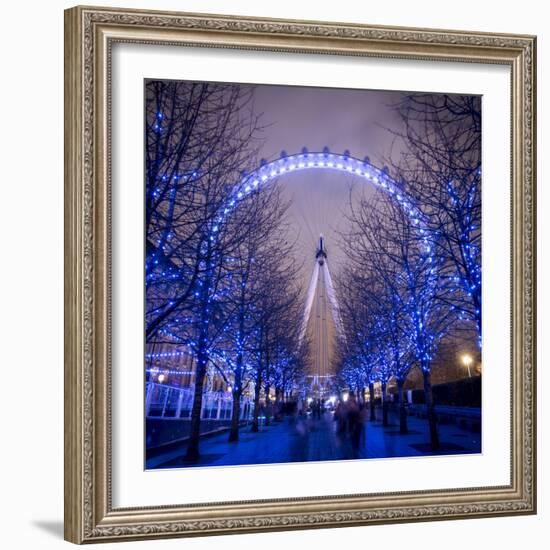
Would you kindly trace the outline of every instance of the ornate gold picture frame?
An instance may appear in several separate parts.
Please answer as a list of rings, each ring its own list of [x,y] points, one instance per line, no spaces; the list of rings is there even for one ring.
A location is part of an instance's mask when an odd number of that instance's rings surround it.
[[[351,24],[250,18],[88,7],[74,7],[65,12],[65,496],[65,539],[75,543],[83,543],[314,528],[536,513],[536,280],[536,151],[535,147],[536,37],[530,36],[356,25]],[[113,214],[111,202],[111,133],[112,47],[118,43],[126,43],[309,54],[498,65],[509,67],[511,75],[511,229],[511,351],[510,410],[511,418],[510,481],[507,485],[365,494],[190,503],[122,508],[113,507],[112,433],[111,414],[112,407],[111,310],[111,227]]]

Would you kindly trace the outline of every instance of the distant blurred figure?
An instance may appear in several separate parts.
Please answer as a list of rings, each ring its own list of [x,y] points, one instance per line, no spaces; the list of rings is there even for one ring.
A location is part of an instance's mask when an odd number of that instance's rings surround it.
[[[355,394],[351,393],[346,404],[347,412],[347,419],[348,431],[350,438],[354,455],[356,455],[360,447],[361,441],[361,436],[363,429],[362,416]]]
[[[312,407],[312,415],[314,419],[319,420],[321,419],[322,414],[323,410],[322,406],[321,399],[317,399],[313,402]]]
[[[363,402],[360,407],[359,417],[360,421],[360,434],[359,443],[364,449],[366,446],[366,439],[367,435],[366,432],[366,428],[368,420],[369,412],[369,408],[366,403]]]
[[[338,401],[338,403],[334,412],[334,419],[337,423],[337,434],[343,434],[346,430],[347,419],[346,416],[346,406],[342,401]]]

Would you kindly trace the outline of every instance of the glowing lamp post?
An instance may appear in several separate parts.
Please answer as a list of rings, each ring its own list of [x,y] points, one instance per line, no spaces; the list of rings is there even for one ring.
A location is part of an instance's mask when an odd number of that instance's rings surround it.
[[[465,353],[462,357],[462,363],[466,366],[468,370],[468,374],[471,379],[471,365],[473,361],[473,359],[470,355],[466,354]]]

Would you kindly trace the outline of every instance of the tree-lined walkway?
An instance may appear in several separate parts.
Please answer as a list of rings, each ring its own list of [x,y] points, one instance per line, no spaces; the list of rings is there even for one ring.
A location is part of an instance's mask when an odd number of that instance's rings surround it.
[[[298,462],[399,457],[451,454],[481,453],[481,434],[462,429],[453,424],[443,424],[439,426],[441,446],[437,452],[431,452],[429,444],[429,429],[426,421],[413,417],[408,418],[409,434],[399,434],[398,419],[391,413],[389,426],[384,427],[380,421],[367,422],[362,431],[361,441],[358,448],[354,449],[348,436],[338,434],[331,413],[326,413],[319,421],[304,417],[288,418],[263,427],[260,433],[251,433],[247,428],[243,428],[239,442],[228,443],[226,433],[205,438],[200,444],[201,456],[197,462],[185,461],[185,446],[148,460],[146,468],[176,468],[190,466],[217,466]]]

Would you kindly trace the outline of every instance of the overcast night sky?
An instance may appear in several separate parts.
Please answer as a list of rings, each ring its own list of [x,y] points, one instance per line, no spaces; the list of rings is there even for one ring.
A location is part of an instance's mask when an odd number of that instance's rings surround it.
[[[381,92],[375,91],[260,85],[255,90],[255,111],[262,114],[261,123],[267,126],[264,133],[265,142],[260,156],[268,160],[277,159],[283,149],[289,154],[300,152],[305,145],[309,151],[321,151],[326,145],[333,153],[343,153],[347,148],[353,156],[361,159],[368,155],[372,163],[381,168],[392,149],[393,136],[383,127],[399,129],[400,121],[391,106],[402,97],[402,92]],[[287,215],[297,240],[296,249],[296,260],[304,265],[304,286],[308,284],[311,273],[316,245],[320,234],[325,235],[331,270],[336,277],[343,258],[338,246],[338,232],[346,227],[345,213],[349,211],[349,196],[350,186],[354,186],[356,191],[368,193],[372,191],[370,184],[359,178],[329,170],[311,170],[290,174],[279,180],[282,188],[293,203]]]

